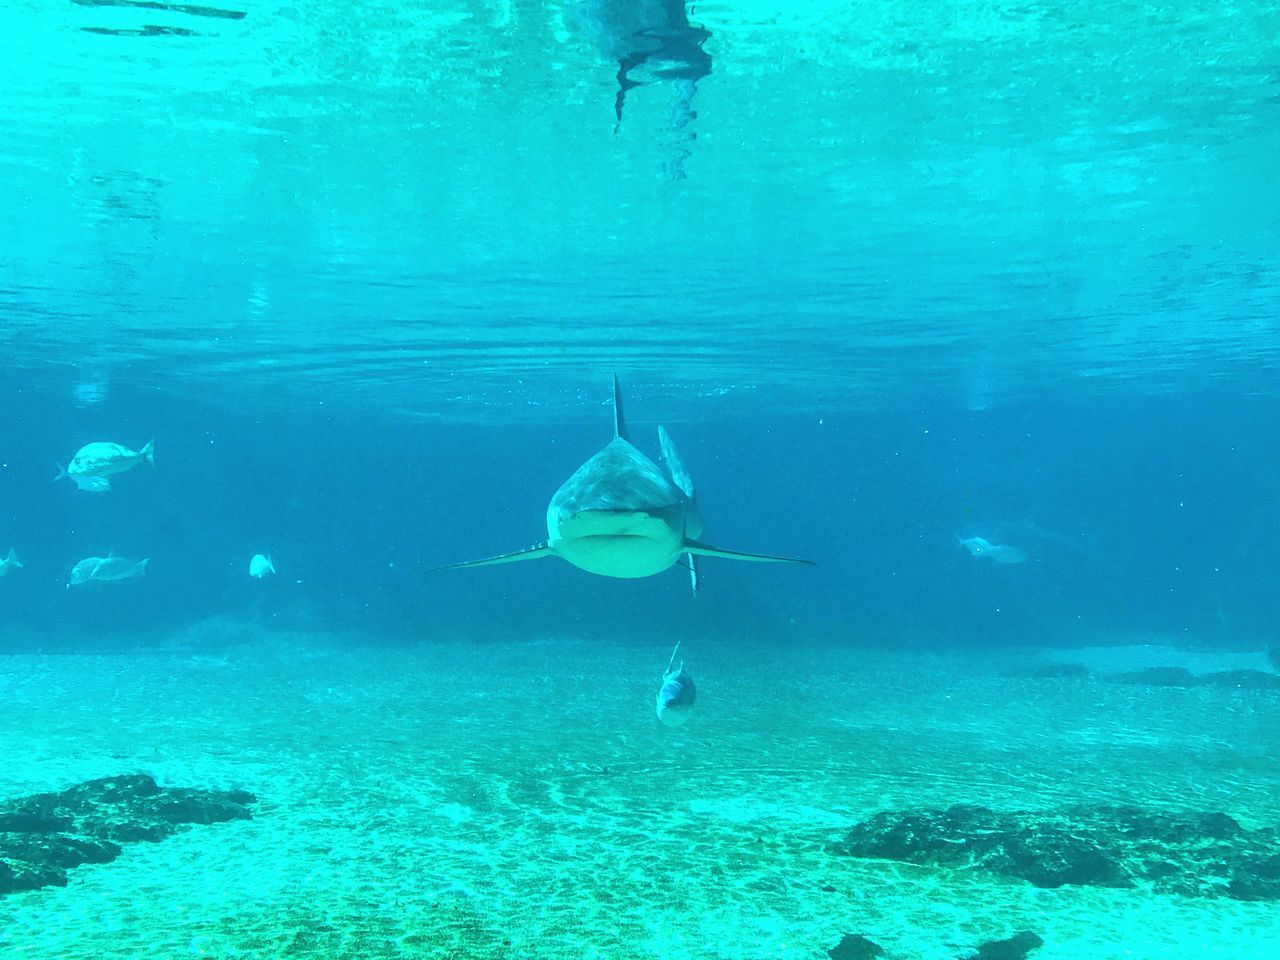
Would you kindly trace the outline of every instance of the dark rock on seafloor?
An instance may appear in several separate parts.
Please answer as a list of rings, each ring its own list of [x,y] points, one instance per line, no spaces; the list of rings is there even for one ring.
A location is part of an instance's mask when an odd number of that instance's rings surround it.
[[[1182,667],[1151,667],[1140,670],[1120,673],[1111,676],[1117,682],[1138,685],[1172,687],[1191,687],[1199,685],[1199,679],[1190,671]]]
[[[139,841],[158,841],[174,833],[183,824],[206,824],[252,817],[247,805],[255,802],[253,795],[240,791],[213,791],[159,787],[149,775],[135,774],[92,780],[58,792],[0,801],[0,895],[67,883],[66,871],[85,863],[105,863],[115,859],[121,852],[120,844]]]
[[[1024,960],[1030,952],[1043,946],[1044,941],[1033,932],[1025,931],[1005,939],[989,941],[979,946],[976,954],[969,955],[961,960]],[[837,945],[826,952],[832,960],[875,960],[886,956],[884,949],[872,940],[857,934],[845,934]]]
[[[1198,675],[1185,668],[1172,666],[1155,666],[1138,670],[1104,674],[1102,679],[1118,683],[1145,686],[1187,688],[1196,687],[1214,687],[1247,690],[1280,690],[1280,675],[1260,670],[1246,669],[1214,671]],[[1024,679],[1087,679],[1095,676],[1088,667],[1079,663],[1062,662],[1009,668],[1001,671],[1001,676]],[[1275,667],[1280,672],[1280,664]]]
[[[871,960],[885,956],[884,950],[877,944],[864,936],[856,934],[845,934],[837,945],[827,951],[829,956],[833,960]]]
[[[1023,960],[1031,951],[1043,946],[1044,940],[1031,931],[1023,931],[1009,938],[985,942],[978,949],[978,953],[964,960]]]
[[[1129,806],[1077,806],[1046,812],[999,812],[975,805],[955,805],[945,809],[884,812],[852,827],[831,849],[837,854],[959,869],[976,868],[1020,879],[1044,888],[1078,885],[1120,888],[1141,887],[1155,892],[1188,896],[1280,901],[1280,837],[1274,829],[1247,830],[1223,812],[1175,814]]]
[[[1129,887],[1133,884],[1119,863],[1090,840],[1077,836],[1068,829],[1047,827],[1033,833],[1029,832],[1009,836],[1003,845],[1003,850],[995,855],[993,865],[1000,872],[1020,877],[1038,887],[1051,889],[1067,885],[1084,885],[1117,888]]]
[[[1012,668],[1001,671],[1002,676],[1013,678],[1042,679],[1085,679],[1091,677],[1092,673],[1086,665],[1079,663],[1062,662],[1042,664],[1017,668]]]

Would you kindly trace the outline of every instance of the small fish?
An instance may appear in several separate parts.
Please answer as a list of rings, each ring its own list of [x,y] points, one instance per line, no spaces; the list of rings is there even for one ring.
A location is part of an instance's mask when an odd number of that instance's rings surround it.
[[[110,554],[106,557],[88,557],[76,563],[72,569],[67,586],[78,585],[91,581],[115,582],[145,575],[149,558],[145,558],[139,561],[133,561]]]
[[[968,550],[971,556],[979,558],[987,558],[1001,564],[1020,564],[1026,562],[1029,558],[1028,554],[1018,548],[1011,546],[993,544],[981,537],[974,537],[963,539],[957,536],[958,544]]]
[[[14,549],[11,548],[5,558],[0,560],[0,576],[4,576],[8,574],[11,569],[23,569],[24,565],[17,559]]]
[[[74,476],[70,474],[60,465],[56,465],[59,473],[53,478],[54,482],[67,478],[71,479],[79,491],[92,493],[105,493],[111,490],[111,481],[104,476]]]
[[[276,574],[276,570],[269,555],[256,554],[250,559],[249,570],[250,576],[260,579]]]
[[[696,701],[696,690],[693,679],[684,669],[683,662],[673,670],[674,660],[680,644],[677,642],[664,675],[662,685],[656,697],[656,712],[659,720],[665,725],[671,727],[681,726],[687,721]]]
[[[154,466],[154,441],[150,441],[140,450],[135,452],[119,444],[110,442],[93,442],[82,447],[74,456],[66,468],[65,473],[73,478],[105,477],[130,470],[144,462]]]

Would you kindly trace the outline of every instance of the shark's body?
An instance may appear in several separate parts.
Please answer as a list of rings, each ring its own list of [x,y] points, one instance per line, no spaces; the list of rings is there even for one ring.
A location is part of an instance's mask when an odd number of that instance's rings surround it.
[[[620,389],[614,378],[614,439],[579,468],[552,497],[547,513],[548,539],[525,550],[452,565],[445,569],[507,563],[556,555],[589,573],[618,578],[643,578],[664,571],[687,556],[694,591],[698,588],[697,555],[761,562],[810,563],[799,559],[722,550],[699,541],[704,526],[698,513],[693,483],[668,434],[660,426],[659,437],[667,474],[629,442],[622,412]]]

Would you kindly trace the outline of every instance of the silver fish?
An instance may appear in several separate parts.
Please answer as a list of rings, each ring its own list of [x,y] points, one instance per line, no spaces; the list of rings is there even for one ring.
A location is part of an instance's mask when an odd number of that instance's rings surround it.
[[[993,544],[981,537],[973,537],[965,539],[957,537],[960,546],[968,550],[972,557],[989,559],[1001,564],[1020,564],[1026,562],[1029,558],[1028,554],[1017,547]]]
[[[665,725],[671,727],[681,726],[688,720],[696,701],[696,689],[693,679],[684,669],[683,660],[678,668],[674,666],[675,657],[680,645],[678,641],[663,676],[662,684],[656,698],[655,708],[658,719]]]
[[[0,576],[5,576],[13,569],[23,569],[24,565],[19,561],[13,548],[11,548],[6,557],[0,560]]]
[[[251,559],[249,566],[249,575],[260,580],[277,572],[269,555],[255,554]]]
[[[74,456],[66,468],[66,474],[72,477],[103,477],[124,472],[144,463],[155,466],[154,441],[149,441],[140,451],[134,451],[120,444],[111,442],[93,442],[82,447]]]
[[[149,558],[145,558],[139,561],[134,561],[109,554],[107,557],[88,557],[76,563],[72,569],[67,586],[78,585],[91,581],[115,582],[145,575]]]

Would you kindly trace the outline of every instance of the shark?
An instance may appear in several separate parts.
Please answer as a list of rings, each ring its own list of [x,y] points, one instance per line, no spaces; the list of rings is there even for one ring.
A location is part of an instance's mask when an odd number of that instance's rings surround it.
[[[613,438],[581,466],[561,486],[550,500],[546,516],[548,538],[523,550],[444,566],[441,570],[496,565],[556,556],[587,572],[607,577],[631,579],[649,577],[679,564],[688,568],[695,595],[699,588],[698,557],[715,557],[740,561],[813,565],[812,560],[723,549],[702,541],[703,527],[692,479],[667,431],[660,426],[657,433],[666,472],[631,443],[624,418],[620,385],[615,374],[613,378]]]

